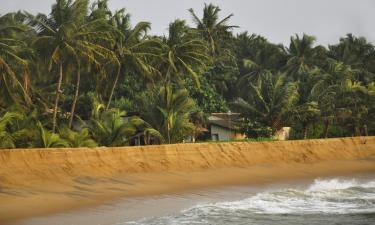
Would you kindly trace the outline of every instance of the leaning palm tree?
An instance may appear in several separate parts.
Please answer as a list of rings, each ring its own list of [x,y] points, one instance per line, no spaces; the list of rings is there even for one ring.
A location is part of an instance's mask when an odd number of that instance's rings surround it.
[[[158,138],[160,143],[176,143],[181,142],[189,135],[193,134],[194,130],[194,124],[190,122],[190,117],[194,109],[195,109],[193,100],[189,96],[187,91],[183,89],[175,91],[174,92],[171,86],[161,88],[160,90],[155,90],[142,98],[141,103],[141,116],[147,124],[147,127],[153,128],[154,133],[154,137]]]
[[[20,52],[27,47],[25,42],[19,38],[20,34],[26,31],[26,27],[14,19],[14,14],[8,14],[0,17],[0,107],[5,107],[4,103],[22,103],[30,104],[31,100],[28,91],[27,83],[22,81],[17,75],[23,75],[24,78],[27,77],[28,69],[28,62],[20,56]]]
[[[208,50],[203,41],[196,36],[183,20],[176,20],[169,24],[168,37],[163,39],[164,46],[162,58],[163,60],[159,70],[165,75],[166,83],[168,85],[173,81],[180,81],[186,77],[190,77],[194,81],[195,85],[199,87],[199,77],[202,72],[206,70],[207,66],[210,62],[210,58],[208,55]]]
[[[132,28],[130,25],[130,14],[125,13],[125,9],[121,9],[114,14],[110,19],[110,24],[116,30],[115,39],[115,44],[113,48],[118,61],[117,62],[115,76],[111,89],[106,108],[108,110],[111,104],[112,99],[119,80],[121,76],[124,77],[130,73],[137,74],[141,74],[147,78],[153,79],[152,75],[158,74],[158,71],[153,67],[152,60],[159,56],[161,43],[155,39],[148,36],[147,33],[150,28],[150,23],[146,22],[140,22]]]
[[[257,85],[249,84],[248,90],[241,90],[241,97],[236,100],[232,105],[232,106],[252,121],[256,121],[261,123],[266,126],[270,127],[272,130],[272,134],[288,122],[289,114],[298,100],[299,97],[298,92],[298,85],[294,82],[287,82],[285,74],[277,73],[279,74],[267,74]]]
[[[57,0],[56,4],[52,6],[52,13],[48,16],[41,14],[35,16],[28,14],[30,20],[30,24],[36,29],[38,35],[34,42],[38,49],[43,52],[48,62],[49,68],[51,70],[56,67],[59,72],[56,88],[56,95],[53,109],[52,130],[55,131],[56,127],[56,120],[60,97],[62,93],[61,89],[64,75],[64,65],[70,65],[74,64],[77,68],[77,77],[76,90],[72,106],[70,125],[74,116],[75,106],[79,95],[80,75],[80,71],[81,59],[84,59],[98,66],[100,64],[97,60],[97,56],[108,58],[113,56],[113,53],[108,49],[96,43],[95,39],[109,41],[105,32],[95,29],[103,24],[101,20],[88,21],[86,20],[88,9],[88,0],[77,0],[73,2],[72,0]]]

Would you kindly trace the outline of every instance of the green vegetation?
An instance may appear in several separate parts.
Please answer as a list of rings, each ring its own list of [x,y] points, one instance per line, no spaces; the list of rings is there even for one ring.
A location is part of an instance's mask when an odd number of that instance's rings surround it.
[[[193,27],[189,26],[186,21],[177,19],[169,24],[167,36],[150,36],[151,23],[141,22],[131,26],[130,16],[124,8],[113,12],[108,7],[108,0],[97,0],[91,3],[87,0],[56,0],[49,15],[33,15],[26,12],[14,12],[0,16],[0,148],[122,146],[131,144],[133,137],[140,137],[143,144],[180,143],[189,135],[201,141],[206,140],[201,133],[206,125],[208,115],[213,112],[241,112],[243,117],[241,128],[250,138],[246,141],[267,140],[283,126],[292,126],[291,137],[297,139],[368,135],[375,135],[375,51],[375,47],[364,38],[349,34],[328,47],[317,45],[314,37],[305,34],[292,36],[289,46],[271,43],[266,38],[246,32],[235,34],[236,26],[230,23],[231,15],[222,17],[219,7],[211,4],[204,6],[202,19],[191,9],[187,11],[192,17]]]

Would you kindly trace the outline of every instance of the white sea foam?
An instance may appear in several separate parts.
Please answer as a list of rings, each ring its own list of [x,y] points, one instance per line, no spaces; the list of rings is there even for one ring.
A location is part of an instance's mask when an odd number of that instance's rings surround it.
[[[375,181],[361,182],[354,179],[349,180],[335,179],[317,179],[310,186],[303,190],[295,189],[287,189],[260,193],[247,199],[231,202],[227,202],[212,204],[211,206],[220,208],[226,210],[247,210],[255,213],[276,214],[314,213],[340,214],[357,213],[375,213]],[[197,207],[206,207],[202,205]]]

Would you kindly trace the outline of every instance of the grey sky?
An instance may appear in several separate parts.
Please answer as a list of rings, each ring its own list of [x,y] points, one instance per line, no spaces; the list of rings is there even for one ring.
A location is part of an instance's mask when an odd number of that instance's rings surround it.
[[[235,14],[230,23],[241,27],[236,32],[247,30],[251,33],[261,34],[273,42],[288,44],[291,35],[306,33],[316,36],[319,44],[336,43],[340,37],[348,33],[352,33],[359,36],[364,36],[375,44],[375,27],[373,22],[375,21],[375,0],[109,0],[111,9],[117,9],[125,7],[132,16],[133,23],[143,20],[152,22],[152,33],[157,34],[165,33],[169,22],[177,18],[185,19],[191,23],[191,19],[187,9],[192,8],[200,15],[201,14],[204,2],[218,4],[222,10],[221,18],[233,12]],[[48,13],[51,5],[56,0],[0,0],[0,14],[16,10],[26,10],[33,13],[39,12]]]

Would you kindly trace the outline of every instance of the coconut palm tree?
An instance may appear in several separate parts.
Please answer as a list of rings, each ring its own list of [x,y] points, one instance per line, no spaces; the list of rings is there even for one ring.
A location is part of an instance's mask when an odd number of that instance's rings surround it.
[[[14,124],[18,119],[22,119],[22,115],[18,113],[14,112],[7,112],[1,117],[0,118],[0,148],[15,148],[16,146],[15,141],[15,137],[10,131],[8,128],[10,126]]]
[[[117,35],[115,35],[115,44],[113,50],[118,58],[118,67],[110,93],[106,109],[109,109],[113,96],[120,77],[121,76],[123,77],[131,73],[136,74],[140,74],[152,80],[152,76],[159,73],[152,64],[152,60],[159,56],[161,43],[155,39],[148,36],[147,33],[150,28],[150,23],[146,22],[140,22],[131,29],[130,22],[130,14],[125,13],[125,9],[121,9],[112,16],[110,20],[111,25],[115,28]]]
[[[194,124],[190,122],[190,116],[194,108],[194,102],[189,96],[186,90],[182,89],[175,91],[170,86],[160,88],[160,90],[155,90],[147,95],[142,97],[140,108],[142,109],[141,116],[147,124],[147,126],[153,128],[158,138],[160,143],[175,143],[182,142],[184,138],[194,133]]]
[[[96,30],[97,26],[102,26],[103,22],[102,20],[87,21],[88,7],[88,0],[77,0],[73,2],[72,0],[58,0],[52,7],[52,11],[49,17],[42,14],[35,16],[28,14],[30,20],[30,24],[37,30],[38,35],[34,41],[34,43],[47,59],[50,71],[54,66],[58,68],[59,74],[56,89],[56,95],[53,110],[52,127],[53,133],[56,128],[56,120],[60,97],[62,93],[61,89],[64,75],[64,65],[69,65],[74,64],[77,68],[77,77],[76,90],[72,104],[70,126],[72,122],[79,93],[81,65],[82,58],[97,66],[100,64],[97,59],[98,56],[105,58],[113,57],[113,52],[94,41],[98,39],[106,41],[109,40],[105,32]]]
[[[238,80],[238,87],[246,88],[248,83],[259,83],[265,74],[275,72],[281,69],[282,66],[285,61],[285,54],[280,46],[277,46],[270,43],[264,38],[260,36],[253,35],[249,36],[246,32],[237,36],[237,44],[236,53],[238,58],[243,59],[239,64],[240,76]]]
[[[0,17],[0,107],[5,107],[5,103],[11,104],[12,103],[25,103],[29,105],[31,101],[28,91],[28,84],[25,78],[28,77],[28,62],[19,54],[25,49],[27,49],[26,43],[20,38],[20,34],[26,32],[26,27],[22,24],[16,21],[14,12]],[[20,73],[24,77],[22,78],[16,75]]]
[[[370,43],[363,37],[356,37],[351,34],[347,34],[347,36],[340,39],[340,43],[333,45],[329,45],[329,57],[342,62],[346,65],[350,65],[353,69],[357,70],[355,79],[365,84],[367,84],[374,80],[375,76],[375,67],[373,66],[375,62],[375,50],[374,46]]]
[[[321,46],[314,46],[315,41],[315,37],[303,34],[302,38],[297,35],[295,37],[291,37],[291,41],[288,49],[286,50],[289,55],[289,59],[287,61],[285,68],[286,72],[295,80],[298,80],[298,75],[306,70],[312,69],[319,64],[320,59],[325,57],[325,48]]]
[[[248,90],[242,90],[240,97],[232,105],[232,107],[239,111],[246,117],[253,121],[259,122],[266,126],[271,127],[272,131],[272,134],[288,122],[289,114],[299,99],[297,82],[288,82],[285,74],[279,73],[274,75],[270,74],[265,75],[263,79],[257,84],[249,84]]]
[[[137,126],[141,126],[139,118],[136,117],[125,120],[126,112],[116,109],[104,110],[104,105],[98,105],[93,111],[93,115],[89,122],[88,122],[87,126],[93,138],[98,144],[100,146],[104,146],[111,147],[128,145],[131,138],[135,136],[138,132]]]
[[[197,35],[187,26],[185,21],[181,20],[176,20],[169,24],[168,37],[163,37],[164,48],[162,57],[163,61],[159,69],[166,77],[166,84],[169,85],[173,81],[179,82],[186,77],[190,77],[194,82],[197,87],[199,87],[199,77],[202,72],[205,71],[210,61],[210,57],[208,55],[208,50],[203,41],[195,36]]]
[[[356,70],[353,70],[350,66],[346,65],[342,62],[339,62],[328,58],[327,64],[318,76],[312,91],[316,98],[319,103],[319,107],[321,112],[321,117],[323,121],[324,125],[324,135],[327,139],[330,125],[337,119],[338,114],[345,115],[338,112],[343,112],[343,108],[339,109],[338,101],[338,97],[342,91],[347,81],[353,79],[356,72]]]
[[[37,128],[36,140],[35,138],[33,145],[32,143],[32,147],[43,148],[62,148],[69,147],[69,145],[67,141],[60,137],[60,135],[52,132],[48,130],[38,121],[37,124],[38,130]]]
[[[73,148],[84,147],[91,147],[89,148],[97,147],[97,143],[92,139],[87,128],[83,128],[79,131],[76,131],[78,132],[72,130],[67,127],[66,127],[59,130],[60,137],[67,141],[68,145]]]
[[[364,126],[365,118],[367,117],[368,113],[369,106],[366,101],[369,93],[367,88],[359,82],[355,81],[347,80],[342,87],[341,91],[337,97],[339,98],[338,103],[339,110],[342,114],[346,114],[346,116],[342,116],[344,122],[345,120],[345,125],[352,128],[354,136],[360,136],[361,134],[360,128]]]
[[[192,8],[189,11],[196,26],[196,28],[201,35],[203,39],[207,41],[210,47],[211,54],[215,54],[218,53],[220,43],[219,43],[221,39],[227,38],[231,36],[231,30],[239,26],[229,25],[227,24],[233,15],[231,14],[227,16],[220,20],[219,17],[219,13],[221,10],[219,7],[212,4],[205,4],[203,11],[203,15],[202,20],[198,17]]]
[[[314,69],[305,69],[301,71],[299,75],[298,86],[299,99],[291,113],[293,118],[294,122],[301,124],[303,129],[303,135],[304,139],[307,139],[308,131],[310,124],[315,124],[320,119],[321,113],[318,102],[318,98],[315,91],[316,86],[317,82],[320,78],[321,70],[316,68]]]

